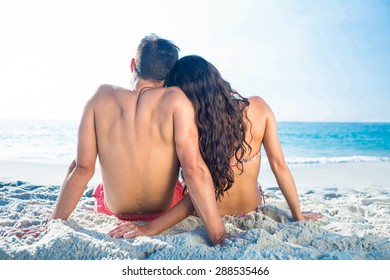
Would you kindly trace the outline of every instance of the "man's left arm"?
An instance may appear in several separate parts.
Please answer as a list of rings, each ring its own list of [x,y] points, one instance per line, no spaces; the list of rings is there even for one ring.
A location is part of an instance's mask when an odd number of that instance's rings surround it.
[[[94,174],[97,155],[97,149],[95,125],[93,106],[91,100],[86,106],[79,126],[78,139],[77,156],[75,161],[71,164],[60,191],[55,208],[50,217],[49,220],[56,219],[61,219],[65,220],[68,219],[80,200],[87,184]]]
[[[66,175],[58,197],[56,205],[48,221],[55,219],[67,220],[76,207],[84,191],[87,184],[92,177],[94,172],[97,154],[96,134],[95,129],[93,108],[90,101],[86,106],[80,123],[78,137],[78,142],[77,157],[70,165]],[[37,237],[46,230],[47,225],[42,226],[26,228],[13,228],[4,233],[4,236],[15,235],[20,238],[27,236]]]

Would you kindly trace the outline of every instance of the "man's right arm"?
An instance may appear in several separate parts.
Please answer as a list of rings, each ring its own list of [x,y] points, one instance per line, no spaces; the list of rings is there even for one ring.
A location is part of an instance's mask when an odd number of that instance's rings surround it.
[[[178,157],[183,170],[183,176],[191,198],[194,208],[204,224],[212,244],[216,244],[224,240],[226,233],[223,223],[218,211],[212,179],[209,170],[200,153],[198,141],[198,131],[195,119],[195,113],[191,102],[181,93],[179,104],[175,108],[173,119],[174,125],[175,145]]]

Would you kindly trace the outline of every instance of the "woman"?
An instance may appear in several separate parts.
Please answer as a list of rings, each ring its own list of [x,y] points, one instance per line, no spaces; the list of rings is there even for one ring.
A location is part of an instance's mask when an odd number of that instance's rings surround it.
[[[224,80],[214,66],[201,57],[192,55],[181,58],[175,65],[166,80],[166,86],[179,86],[191,101],[194,106],[199,135],[199,144],[201,153],[212,175],[220,215],[237,215],[256,210],[262,202],[262,192],[257,181],[260,169],[261,161],[260,149],[263,146],[267,155],[272,171],[292,213],[293,218],[297,221],[322,218],[322,215],[309,212],[302,213],[300,207],[295,184],[291,173],[285,161],[278,136],[276,122],[273,112],[264,100],[257,96],[248,98],[243,97],[232,89],[229,83]],[[128,238],[143,235],[155,235],[172,226],[186,217],[194,211],[188,195],[177,206],[161,217],[146,225],[142,226],[127,222],[122,222],[123,226],[110,235],[117,237],[121,236]]]

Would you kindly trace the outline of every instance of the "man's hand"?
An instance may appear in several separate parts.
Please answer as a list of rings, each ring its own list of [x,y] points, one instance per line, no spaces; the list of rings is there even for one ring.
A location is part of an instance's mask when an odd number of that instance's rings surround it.
[[[46,226],[36,226],[38,227],[22,228],[13,228],[7,231],[2,235],[5,236],[9,236],[14,235],[18,237],[23,239],[29,237],[27,236],[31,236],[35,238],[39,237],[47,228]]]
[[[214,246],[221,245],[219,246],[223,247],[227,246],[226,241],[228,241],[238,239],[248,239],[242,235],[244,234],[242,233],[240,234],[224,234],[218,242],[212,245]]]
[[[324,216],[320,213],[313,213],[315,212],[305,211],[307,212],[302,212],[302,214],[305,220],[308,221],[314,221],[322,218]]]
[[[140,236],[148,236],[148,229],[147,224],[145,225],[139,225],[129,221],[121,221],[117,223],[117,227],[108,232],[108,235],[115,238],[122,238],[120,237],[127,238],[134,238]]]

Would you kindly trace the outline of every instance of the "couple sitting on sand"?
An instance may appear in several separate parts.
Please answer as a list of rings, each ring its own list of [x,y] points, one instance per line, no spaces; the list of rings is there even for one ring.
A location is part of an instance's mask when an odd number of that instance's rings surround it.
[[[77,154],[68,171],[50,219],[68,219],[82,196],[86,186],[94,173],[97,156],[101,165],[102,182],[94,192],[96,212],[117,216],[121,221],[109,232],[109,236],[130,238],[142,235],[156,235],[195,213],[202,221],[213,245],[221,244],[227,235],[220,216],[243,214],[257,209],[262,203],[262,192],[257,181],[260,168],[260,150],[263,145],[276,180],[296,221],[320,218],[320,214],[301,212],[294,180],[285,162],[277,131],[276,122],[272,111],[261,97],[245,98],[233,90],[212,64],[198,56],[187,56],[178,60],[178,48],[170,41],[151,35],[145,37],[138,46],[135,58],[131,59],[131,90],[107,85],[101,86],[86,104],[79,128]],[[19,236],[26,234],[39,234],[44,228],[23,229]],[[137,225],[134,221],[147,221],[145,225]]]

